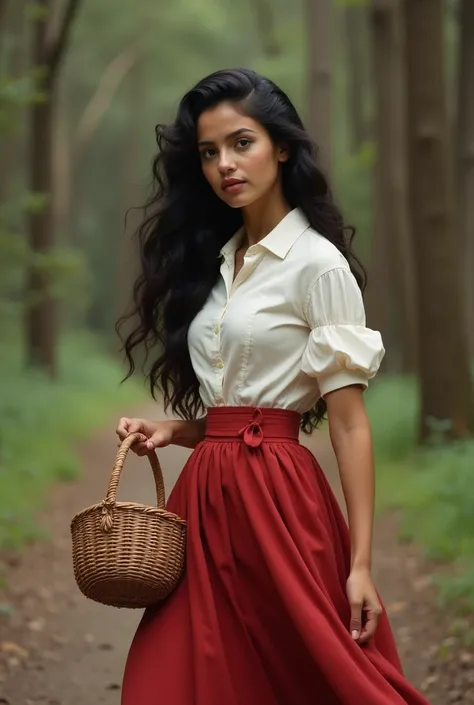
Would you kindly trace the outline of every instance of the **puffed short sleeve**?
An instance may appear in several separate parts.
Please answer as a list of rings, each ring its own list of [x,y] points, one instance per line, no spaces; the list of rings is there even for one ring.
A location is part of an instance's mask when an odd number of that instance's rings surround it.
[[[306,304],[306,319],[311,330],[310,336],[302,360],[302,372],[317,379],[321,396],[337,389],[354,384],[358,384],[366,388],[370,379],[376,375],[385,353],[380,333],[366,327],[366,317],[361,291],[350,269],[342,266],[330,269],[318,277],[311,287]]]

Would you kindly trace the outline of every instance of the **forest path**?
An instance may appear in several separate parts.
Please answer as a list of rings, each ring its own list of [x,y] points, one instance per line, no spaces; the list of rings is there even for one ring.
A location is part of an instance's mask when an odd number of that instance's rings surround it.
[[[44,517],[45,525],[51,533],[52,541],[40,541],[24,550],[22,555],[7,562],[7,586],[0,593],[0,703],[11,705],[83,705],[89,703],[116,705],[120,702],[120,684],[127,652],[140,616],[140,612],[107,608],[85,599],[77,589],[72,572],[69,524],[75,512],[102,499],[116,449],[113,419],[107,430],[99,432],[80,452],[83,464],[83,473],[77,482],[57,487],[52,493]],[[397,539],[396,516],[382,516],[377,520],[374,539],[374,572],[377,585],[390,616],[407,676],[428,698],[432,705],[447,705],[452,702],[474,703],[474,663],[471,655],[457,649],[450,655],[454,637],[447,636],[448,624],[435,608],[430,577],[416,547],[402,544]],[[119,498],[149,503],[153,490],[152,479],[144,460],[130,454],[119,490]],[[343,506],[334,456],[327,436],[315,433],[313,438],[301,440],[313,451],[330,480]],[[168,493],[190,452],[175,448],[168,448],[160,451]],[[143,412],[156,417],[156,407]]]

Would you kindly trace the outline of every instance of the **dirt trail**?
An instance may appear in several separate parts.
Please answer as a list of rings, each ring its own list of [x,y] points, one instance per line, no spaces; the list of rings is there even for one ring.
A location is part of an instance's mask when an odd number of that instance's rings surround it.
[[[75,512],[102,499],[116,449],[113,432],[109,431],[97,435],[81,453],[85,471],[79,482],[57,488],[52,494],[44,521],[52,535],[52,542],[40,542],[28,548],[19,559],[9,561],[7,567],[9,588],[0,593],[0,703],[12,705],[76,705],[95,704],[118,705],[120,701],[120,681],[129,644],[140,616],[138,611],[117,610],[96,605],[79,594],[72,575],[69,522]],[[429,576],[425,571],[416,548],[399,545],[396,536],[396,519],[389,516],[379,520],[376,527],[374,553],[377,584],[391,617],[408,678],[418,687],[424,690],[432,705],[447,705],[452,702],[474,703],[474,665],[471,655],[456,649],[455,637],[448,637],[448,625],[435,610]],[[118,497],[149,503],[153,490],[152,478],[145,461],[130,454]],[[326,439],[321,434],[309,443],[340,496],[332,452]],[[189,452],[174,448],[160,451],[168,489],[172,486]]]

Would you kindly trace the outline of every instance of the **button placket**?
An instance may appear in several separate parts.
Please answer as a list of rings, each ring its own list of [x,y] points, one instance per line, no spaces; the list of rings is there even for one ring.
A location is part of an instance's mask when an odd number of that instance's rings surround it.
[[[221,395],[223,386],[223,371],[225,366],[221,354],[221,324],[216,320],[212,325],[213,341],[213,365],[216,373],[217,381],[217,385],[219,396]]]
[[[226,288],[226,301],[220,315],[220,320],[214,322],[212,326],[213,338],[213,366],[216,377],[216,397],[223,399],[222,395],[224,382],[225,368],[225,363],[221,355],[221,341],[222,323],[231,299],[236,290],[250,275],[263,257],[264,252],[253,252],[245,256],[243,265],[236,278],[232,281],[235,264],[235,259],[224,256],[221,266],[221,272]]]
[[[247,254],[244,257],[244,262],[242,267],[237,276],[234,280],[231,285],[230,290],[228,297],[228,301],[237,288],[247,279],[254,270],[262,258],[263,252],[255,253]]]

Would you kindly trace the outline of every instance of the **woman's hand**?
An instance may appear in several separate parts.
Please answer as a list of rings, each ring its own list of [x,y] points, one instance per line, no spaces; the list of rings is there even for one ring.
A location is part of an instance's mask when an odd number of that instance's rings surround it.
[[[153,421],[145,419],[123,417],[120,420],[116,432],[121,442],[130,434],[138,432],[146,436],[148,440],[145,442],[135,443],[130,449],[138,455],[143,456],[156,448],[169,445],[172,441],[174,433],[173,421]]]
[[[351,609],[351,616],[350,631],[353,638],[360,644],[367,644],[375,634],[377,626],[382,610],[380,602],[369,571],[365,570],[353,569],[350,574],[346,584],[347,594]]]

